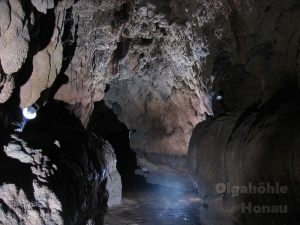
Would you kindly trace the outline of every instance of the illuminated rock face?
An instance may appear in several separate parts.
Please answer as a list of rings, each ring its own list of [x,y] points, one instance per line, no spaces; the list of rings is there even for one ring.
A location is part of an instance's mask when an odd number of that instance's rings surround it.
[[[107,206],[110,207],[114,206],[119,205],[122,203],[122,186],[121,177],[116,167],[117,159],[116,161],[116,156],[114,152],[114,150],[110,144],[106,141],[105,144],[106,148],[105,149],[105,157],[108,164],[107,168],[108,168],[107,174],[106,189],[108,193],[108,197]]]
[[[13,91],[15,82],[17,76],[19,81],[16,88],[20,93],[20,105],[22,108],[31,105],[39,99],[41,92],[50,88],[59,72],[62,66],[63,50],[62,36],[64,31],[64,22],[66,14],[66,9],[71,6],[72,1],[65,0],[57,3],[55,8],[53,0],[46,1],[31,1],[8,0],[0,2],[1,20],[0,48],[1,70],[0,82],[1,92],[0,103],[7,102]],[[47,95],[42,96],[44,102],[47,101]]]
[[[1,138],[0,177],[1,181],[0,190],[0,210],[1,214],[0,223],[3,224],[64,224],[85,224],[90,220],[96,220],[101,222],[101,217],[106,209],[106,205],[108,197],[105,177],[114,175],[108,173],[116,171],[109,170],[108,165],[116,162],[106,156],[106,149],[111,149],[110,145],[84,130],[80,123],[70,117],[62,119],[62,123],[40,113],[35,120],[28,122],[27,126],[23,132],[15,132],[14,130],[4,128],[1,120],[0,128]],[[0,116],[4,116],[5,112],[0,109]],[[51,112],[52,116],[56,114]]]

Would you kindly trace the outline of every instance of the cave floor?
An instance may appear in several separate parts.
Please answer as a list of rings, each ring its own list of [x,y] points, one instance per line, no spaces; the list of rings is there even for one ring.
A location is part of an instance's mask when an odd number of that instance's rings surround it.
[[[123,182],[123,204],[121,205],[110,208],[106,214],[104,220],[104,225],[115,225],[119,224],[132,225],[137,225],[141,224],[150,225],[200,225],[200,213],[201,199],[194,193],[190,193],[182,192],[178,190],[157,185],[147,184],[141,176],[135,175],[131,175],[130,178]]]

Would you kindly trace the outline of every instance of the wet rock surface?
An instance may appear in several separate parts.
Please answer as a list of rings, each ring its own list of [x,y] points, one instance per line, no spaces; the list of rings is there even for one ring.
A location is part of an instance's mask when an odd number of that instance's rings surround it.
[[[178,189],[184,191],[195,191],[195,187],[194,184],[188,175],[185,168],[187,160],[185,156],[168,155],[164,154],[147,153],[136,151],[137,155],[137,162],[141,169],[139,169],[136,173],[144,176],[147,182],[154,184],[158,184],[164,186]]]

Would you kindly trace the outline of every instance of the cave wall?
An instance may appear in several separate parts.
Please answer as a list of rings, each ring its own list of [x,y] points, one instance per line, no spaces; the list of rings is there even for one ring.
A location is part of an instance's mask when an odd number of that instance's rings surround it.
[[[222,115],[208,120],[196,126],[190,141],[188,159],[188,170],[197,187],[200,196],[206,205],[206,209],[203,209],[202,218],[204,224],[299,224],[299,217],[299,139],[299,95],[295,96],[290,89],[279,92],[264,105],[260,107],[256,104],[248,108],[241,115]],[[265,206],[278,208],[284,206],[288,210],[281,212],[256,212],[254,206],[261,207]],[[268,186],[286,187],[286,192],[281,192],[279,188],[272,190]],[[250,186],[254,186],[257,191],[250,191]],[[243,194],[242,186],[249,188]],[[250,211],[246,208],[250,203],[252,206]]]
[[[107,208],[108,197],[111,193],[107,176],[113,176],[115,161],[111,159],[113,155],[111,146],[93,134],[86,131],[77,119],[58,107],[51,105],[50,110],[46,108],[44,112],[40,111],[35,121],[29,121],[22,133],[9,123],[2,122],[11,116],[1,106],[0,113],[1,120],[0,129],[1,138],[0,177],[0,224],[9,224],[102,224],[104,213]],[[111,201],[116,200],[113,196]]]
[[[112,77],[110,81],[110,90],[104,95],[104,100],[115,112],[120,120],[126,124],[130,130],[135,131],[131,136],[130,145],[137,153],[138,161],[149,169],[148,181],[185,189],[191,188],[189,182],[184,180],[187,176],[185,172],[187,149],[191,133],[196,124],[203,121],[209,116],[224,113],[224,108],[215,100],[215,96],[222,90],[225,107],[229,112],[240,114],[248,107],[256,103],[264,104],[278,91],[288,86],[295,91],[299,89],[299,6],[298,1],[242,1],[203,1],[199,2],[189,1],[169,1],[162,3],[155,1],[134,1],[129,8],[128,19],[123,22],[122,29],[115,51],[122,56],[117,62],[117,69],[112,71]],[[171,179],[172,174],[181,180]]]
[[[217,116],[225,112],[224,107],[215,100],[217,94],[222,93],[228,116],[225,120],[229,132],[219,133],[222,137],[220,145],[212,142],[197,150],[201,152],[211,148],[221,152],[227,149],[227,137],[232,133],[230,129],[236,125],[235,120],[241,117],[246,109],[255,104],[259,109],[265,105],[281,90],[287,87],[295,94],[299,89],[299,0],[278,1],[266,0],[261,1],[249,0],[178,1],[170,0],[162,2],[154,0],[127,1],[123,0],[104,1],[84,0],[42,1],[6,0],[0,2],[0,66],[0,103],[15,104],[19,109],[38,101],[43,105],[48,101],[51,86],[55,89],[54,98],[66,103],[70,111],[87,127],[95,102],[104,99],[105,103],[112,108],[118,117],[132,132],[130,142],[132,149],[136,151],[139,163],[150,171],[149,182],[158,183],[191,191],[194,187],[186,171],[189,141],[195,126],[211,116]],[[223,129],[223,124],[215,124],[209,122],[205,132],[218,132]],[[194,161],[197,166],[188,169],[192,175],[206,168]],[[53,82],[59,80],[63,81],[57,87],[53,87]],[[203,181],[193,178],[198,186]],[[286,102],[295,95],[284,98]],[[216,168],[209,173],[216,173]],[[252,128],[244,128],[250,132]],[[203,138],[198,142],[201,146]],[[245,145],[240,141],[237,145]]]
[[[188,26],[183,29],[173,22],[169,24],[169,20],[173,20],[174,14],[167,4],[140,2],[112,1],[66,1],[42,1],[43,7],[34,3],[22,1],[5,1],[1,3],[7,8],[6,15],[12,14],[15,5],[22,15],[19,19],[25,30],[24,35],[14,26],[5,27],[1,32],[9,34],[10,30],[15,31],[14,35],[21,38],[25,35],[24,44],[20,45],[19,41],[13,39],[11,44],[24,53],[23,58],[18,58],[20,54],[12,52],[13,64],[16,58],[17,67],[11,72],[6,69],[5,59],[6,51],[0,53],[3,59],[1,74],[2,85],[1,94],[4,103],[14,91],[19,107],[23,108],[37,101],[43,106],[48,99],[51,86],[56,78],[65,80],[55,94],[54,99],[63,101],[68,104],[69,110],[77,116],[86,128],[94,106],[94,102],[102,99],[108,83],[112,89],[107,93],[117,93],[107,95],[106,103],[115,110],[119,118],[129,128],[137,131],[133,136],[131,144],[134,151],[140,151],[140,155],[148,161],[153,160],[151,154],[144,155],[149,151],[165,157],[165,162],[172,161],[165,169],[173,167],[184,177],[186,176],[184,165],[188,142],[193,128],[198,122],[205,119],[205,112],[212,114],[209,104],[211,96],[203,96],[209,91],[197,85],[202,78],[192,69],[198,70],[203,63],[203,56],[207,55],[206,45],[200,37],[194,37],[190,34]],[[4,47],[9,47],[6,43],[6,36],[1,35]],[[184,43],[181,39],[186,36],[188,44]],[[203,83],[210,83],[209,79],[203,78]],[[131,105],[126,113],[125,110],[127,104]],[[188,48],[189,53],[181,55]],[[150,81],[151,86],[145,88]],[[144,144],[140,141],[144,137]],[[118,97],[123,95],[124,99]],[[131,104],[126,101],[135,102]],[[12,86],[17,82],[16,87]],[[179,32],[182,37],[178,37]]]
[[[19,104],[21,108],[32,104],[42,97],[41,101],[44,104],[47,100],[49,92],[45,91],[50,88],[60,71],[62,66],[63,50],[62,36],[64,31],[64,22],[66,14],[66,9],[70,7],[73,1],[55,1],[51,0],[47,1],[26,1],[13,0],[9,1],[1,1],[1,34],[0,38],[1,76],[1,103],[7,102],[14,90],[19,92]]]

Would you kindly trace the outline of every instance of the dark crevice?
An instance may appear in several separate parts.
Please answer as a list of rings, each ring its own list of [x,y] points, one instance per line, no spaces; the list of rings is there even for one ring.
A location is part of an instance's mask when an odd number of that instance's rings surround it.
[[[130,4],[128,3],[124,3],[120,8],[120,10],[116,11],[114,14],[114,16],[117,22],[123,22],[128,21],[130,10]]]
[[[254,130],[255,127],[268,116],[269,116],[277,112],[278,109],[284,104],[295,97],[297,88],[296,86],[296,82],[292,82],[291,84],[284,88],[280,90],[267,102],[260,108],[256,119],[249,130]]]
[[[74,24],[73,15],[73,8],[72,8],[67,9],[67,10],[64,28],[64,32],[62,36],[62,42],[64,43],[63,56],[62,68],[61,69],[60,74],[64,74],[71,62],[75,53],[78,35],[77,36],[78,25]],[[74,31],[73,33],[71,32]]]
[[[141,45],[146,46],[148,46],[152,44],[153,40],[153,38],[149,39],[145,38],[142,38],[141,41]]]
[[[114,14],[114,19],[111,24],[113,29],[116,28],[120,27],[122,24],[126,23],[129,19],[131,8],[131,7],[130,3],[126,3],[122,4],[118,11],[117,9]]]
[[[260,104],[261,106],[261,101],[258,102],[249,107],[241,114],[232,130],[230,137],[228,139],[228,143],[229,143],[235,134],[238,130],[238,129],[251,115],[256,114],[258,114],[254,116],[256,117],[254,121],[249,129],[249,131],[254,131],[257,126],[264,120],[268,117],[272,116],[281,106],[296,96],[296,89],[295,84],[293,84],[279,91],[267,102],[262,106],[259,108]]]
[[[54,8],[57,7],[58,3],[59,0],[54,0]]]
[[[106,84],[105,88],[104,93],[107,93],[110,89],[110,84]]]
[[[69,79],[65,74],[59,74],[52,85],[50,89],[49,101],[50,99],[51,101],[54,97],[55,93],[59,90],[61,86],[67,83],[68,83]],[[47,90],[47,89],[43,91],[44,92],[48,91]],[[41,95],[42,97],[42,92]]]
[[[21,86],[23,86],[29,79],[33,71],[33,58],[27,58],[23,65],[22,66],[18,74],[16,81],[16,85]]]
[[[125,38],[121,38],[121,41],[117,43],[117,47],[114,52],[113,55],[113,60],[120,60],[126,56],[128,54],[129,50],[131,44],[130,39]]]
[[[249,107],[241,114],[233,128],[231,133],[228,139],[227,143],[230,143],[233,136],[237,130],[246,120],[250,116],[254,113],[256,113],[258,109],[258,107],[261,103],[261,101],[257,102],[259,103],[256,103]]]
[[[167,36],[167,33],[165,28],[164,27],[160,27],[158,22],[157,24],[156,22],[156,30],[158,30],[164,35],[162,36]]]
[[[265,13],[271,10],[271,6],[267,6],[265,10],[264,11]]]
[[[228,3],[230,8],[230,12],[228,16],[231,24],[231,30],[233,33],[234,34],[237,45],[237,51],[240,52],[241,48],[240,41],[238,35],[239,22],[238,11],[236,8],[236,6],[234,0],[227,0]]]
[[[72,128],[73,128],[77,129],[82,131],[83,127],[79,119],[74,116],[76,115],[71,114],[69,110],[66,107],[66,103],[57,100],[51,99],[50,99],[45,106],[40,108],[39,113],[50,117],[55,120]],[[37,126],[38,122],[38,119],[34,119],[36,120],[29,121]]]
[[[68,9],[67,8],[65,23],[64,28],[64,32],[62,36],[62,43],[64,44],[63,53],[63,57],[62,66],[60,72],[56,78],[50,89],[51,90],[45,90],[44,92],[50,91],[49,100],[50,101],[53,99],[55,94],[59,89],[62,85],[68,83],[69,79],[67,75],[65,73],[69,66],[72,60],[75,53],[78,35],[77,36],[78,24],[74,25],[73,14],[73,9],[72,7]]]
[[[39,14],[39,19],[40,29],[39,34],[40,46],[40,50],[42,50],[47,47],[47,46],[50,42],[55,28],[55,16],[54,9],[48,9],[47,14]]]
[[[112,75],[115,75],[119,73],[119,64],[122,58],[123,59],[128,54],[131,43],[130,39],[129,39],[122,37],[120,42],[117,42],[117,47],[114,51],[113,53],[112,64]]]
[[[20,224],[20,222],[21,222],[19,217],[18,216],[13,209],[12,211],[9,206],[1,199],[0,200],[0,206],[3,206],[0,209],[2,209],[0,210],[4,212],[1,212],[5,215],[11,214],[11,218],[12,217],[17,220],[18,224]]]
[[[136,159],[136,154],[131,149],[129,143],[129,131],[126,126],[126,125],[120,122],[117,117],[112,110],[105,105],[104,101],[100,101],[95,103],[95,108],[90,122],[88,126],[88,130],[90,130],[98,136],[99,136],[106,140],[111,144],[114,149],[116,155],[117,161],[117,168],[123,179],[123,175],[129,173],[133,173],[137,166]]]
[[[139,55],[139,59],[143,59],[145,56],[145,54],[144,53],[140,53]]]

